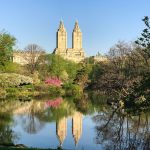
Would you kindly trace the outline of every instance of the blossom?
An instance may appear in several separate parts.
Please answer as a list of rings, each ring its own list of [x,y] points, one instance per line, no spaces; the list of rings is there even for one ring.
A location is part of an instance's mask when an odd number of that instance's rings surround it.
[[[24,85],[31,84],[33,83],[33,79],[27,76],[22,75],[14,73],[0,73],[0,87],[11,87]]]
[[[52,85],[52,86],[56,86],[60,87],[62,83],[62,81],[56,77],[52,77],[54,78],[48,78],[45,80],[45,84]]]
[[[57,98],[55,99],[46,101],[45,105],[46,103],[46,108],[49,107],[56,108],[62,103],[63,99],[61,98]]]

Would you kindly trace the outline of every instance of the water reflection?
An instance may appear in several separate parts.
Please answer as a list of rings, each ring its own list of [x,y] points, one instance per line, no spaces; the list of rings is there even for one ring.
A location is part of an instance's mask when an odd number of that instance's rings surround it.
[[[82,114],[79,112],[74,112],[73,116],[69,116],[72,118],[72,133],[74,140],[76,146],[82,134]],[[64,117],[62,118],[58,121],[56,123],[56,133],[58,137],[60,143],[60,147],[61,147],[67,135],[67,119],[68,118]]]
[[[60,145],[61,148],[64,140],[65,140],[67,133],[67,119],[68,118],[64,117],[62,118],[58,121],[56,123],[56,132]]]
[[[0,109],[1,107],[0,112],[0,145],[9,145],[15,142],[18,138],[17,134],[11,129],[11,125],[13,124],[11,124],[13,121],[11,113],[11,106],[8,110],[8,107],[6,107],[6,102],[1,102],[0,105]]]
[[[150,149],[150,129],[149,131],[150,124],[148,114],[140,114],[137,116],[129,115],[123,115],[119,110],[118,112],[114,111],[108,111],[100,113],[92,118],[95,121],[96,125],[96,140],[97,144],[103,144],[105,148],[105,149],[112,150],[110,149],[121,150],[127,149],[132,150],[142,150],[140,149],[146,150]]]
[[[36,134],[40,132],[45,126],[46,123],[55,121],[56,122],[55,126],[56,130],[56,134],[58,138],[59,142],[59,146],[61,147],[67,135],[67,120],[71,118],[72,118],[72,136],[73,134],[75,144],[77,144],[81,136],[82,132],[82,113],[76,111],[74,102],[69,102],[60,98],[55,98],[57,99],[50,100],[46,100],[40,101],[34,100],[23,102],[17,101],[11,102],[13,101],[7,102],[5,104],[4,114],[11,107],[10,115],[11,117],[15,116],[15,125],[17,125],[21,126],[22,130],[27,133],[30,134]],[[5,132],[6,134],[6,132],[3,128],[3,132]],[[8,123],[5,124],[9,127]]]
[[[117,150],[130,149],[146,149],[144,150],[150,149],[150,130],[149,132],[150,120],[149,122],[150,115],[147,113],[136,115],[124,113],[120,110],[115,110],[103,104],[100,98],[96,101],[95,99],[88,100],[84,95],[83,99],[73,100],[72,99],[58,98],[42,100],[33,100],[24,102],[18,101],[6,101],[0,102],[0,144],[8,144],[13,143],[20,144],[24,144],[30,147],[49,148],[53,148],[62,147],[65,149],[83,149],[90,150],[105,149],[109,150],[113,149]],[[49,142],[51,138],[53,142]],[[40,138],[40,143],[38,142]]]
[[[72,117],[72,133],[74,138],[75,144],[76,146],[82,134],[82,121],[83,117],[82,119],[82,113],[78,112],[75,112],[73,116]]]

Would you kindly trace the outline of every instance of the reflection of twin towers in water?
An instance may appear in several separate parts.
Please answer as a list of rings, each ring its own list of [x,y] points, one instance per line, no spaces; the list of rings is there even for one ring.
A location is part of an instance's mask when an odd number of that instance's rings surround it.
[[[72,117],[72,134],[75,142],[75,146],[77,144],[82,134],[82,114],[79,112],[75,112],[73,116]],[[61,147],[66,137],[67,133],[67,119],[68,118],[64,117],[62,118],[57,122],[56,123],[56,131]]]

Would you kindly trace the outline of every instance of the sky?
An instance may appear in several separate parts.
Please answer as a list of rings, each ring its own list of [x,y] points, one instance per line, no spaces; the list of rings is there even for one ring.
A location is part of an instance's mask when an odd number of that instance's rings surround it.
[[[87,55],[87,56],[96,55],[98,51],[102,54],[106,54],[112,46],[116,44],[119,40],[128,42],[135,41],[140,35],[145,26],[142,20],[145,16],[150,16],[150,0],[0,0],[0,31],[4,30],[16,37],[17,41],[15,49],[23,49],[29,44],[34,43],[39,45],[49,53],[53,52],[53,51],[56,46],[56,34],[59,24],[60,20],[63,20],[65,26],[67,31],[68,39],[68,48],[71,48],[72,44],[72,33],[76,19],[78,22],[83,35],[83,47]]]

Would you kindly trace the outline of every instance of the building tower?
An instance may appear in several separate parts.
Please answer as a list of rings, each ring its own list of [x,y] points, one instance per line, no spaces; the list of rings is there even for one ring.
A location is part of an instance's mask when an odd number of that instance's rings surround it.
[[[75,24],[72,35],[72,49],[77,50],[83,49],[82,48],[82,32],[81,32],[77,21],[76,20]]]
[[[59,121],[56,122],[56,132],[59,142],[61,148],[62,145],[64,140],[65,140],[67,133],[67,121],[66,117],[61,118]]]
[[[67,34],[66,30],[62,21],[61,20],[59,27],[59,28],[56,35],[57,35],[56,42],[56,47],[53,52],[54,54],[59,55],[65,59],[78,63],[84,60],[85,56],[85,53],[83,48],[82,47],[82,31],[81,33],[77,20],[75,23],[74,28],[72,34],[72,48],[68,48],[67,45]]]
[[[62,21],[60,21],[60,24],[58,30],[56,34],[56,47],[55,52],[56,54],[65,55],[67,47],[67,34],[66,30]]]
[[[79,112],[75,112],[72,118],[72,133],[74,140],[76,146],[82,134],[82,114]]]

